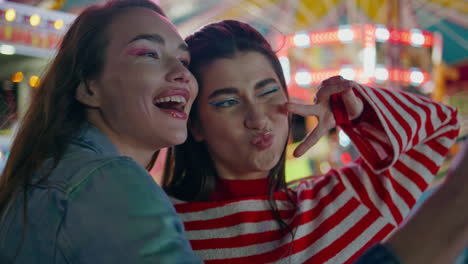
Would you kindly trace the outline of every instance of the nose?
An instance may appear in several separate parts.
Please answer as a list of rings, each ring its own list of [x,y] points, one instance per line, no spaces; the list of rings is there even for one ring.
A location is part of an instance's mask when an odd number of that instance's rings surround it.
[[[244,124],[246,128],[254,130],[263,130],[267,127],[268,120],[267,116],[265,112],[261,107],[257,105],[253,105],[248,107],[246,112],[245,115]]]
[[[166,81],[171,82],[183,83],[185,84],[190,82],[193,78],[191,73],[186,66],[182,64],[183,63],[178,60],[174,60],[169,67],[170,67],[170,69],[166,76]]]

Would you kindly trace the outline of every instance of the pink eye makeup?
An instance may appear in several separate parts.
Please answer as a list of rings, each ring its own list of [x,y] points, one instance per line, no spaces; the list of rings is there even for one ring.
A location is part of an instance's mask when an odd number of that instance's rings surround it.
[[[128,55],[137,56],[146,56],[157,57],[158,55],[158,53],[153,49],[151,49],[143,47],[137,47],[133,48],[130,48],[127,52]]]

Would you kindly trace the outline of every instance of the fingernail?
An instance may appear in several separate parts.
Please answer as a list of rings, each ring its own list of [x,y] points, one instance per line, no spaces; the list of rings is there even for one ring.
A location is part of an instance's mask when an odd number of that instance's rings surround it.
[[[295,156],[296,158],[301,156],[302,155],[300,151],[297,149],[296,149],[293,154],[294,158]]]

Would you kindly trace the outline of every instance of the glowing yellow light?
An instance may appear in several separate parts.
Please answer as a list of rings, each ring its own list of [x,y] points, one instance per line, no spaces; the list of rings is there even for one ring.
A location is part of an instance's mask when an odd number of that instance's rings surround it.
[[[19,83],[22,82],[22,81],[24,77],[24,76],[22,72],[17,72],[13,74],[11,78],[11,81],[15,83]]]
[[[0,150],[0,160],[4,159],[3,158],[3,154]]]
[[[30,24],[33,26],[38,26],[40,24],[41,18],[39,15],[35,14],[31,16],[30,19]]]
[[[60,30],[64,25],[64,24],[63,20],[56,20],[54,23],[54,28],[58,30]]]
[[[38,76],[33,75],[33,76],[30,77],[29,81],[29,85],[34,88],[38,87],[40,82],[40,80]]]
[[[5,19],[10,22],[14,21],[16,17],[16,13],[15,10],[10,8],[11,9],[6,10],[5,15]]]

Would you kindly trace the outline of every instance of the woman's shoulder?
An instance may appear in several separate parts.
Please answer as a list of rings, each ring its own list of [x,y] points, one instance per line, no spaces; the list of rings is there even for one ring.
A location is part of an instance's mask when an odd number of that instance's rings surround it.
[[[44,181],[40,184],[45,187],[58,189],[68,195],[81,187],[85,184],[98,180],[103,182],[107,181],[111,182],[113,177],[118,179],[118,175],[124,174],[145,176],[149,175],[147,171],[129,157],[112,155],[106,155],[94,153],[75,153],[70,155],[65,155],[57,165],[51,172],[46,181]],[[51,164],[53,161],[47,161],[40,174],[47,173],[47,163]],[[127,180],[127,177],[122,178]]]
[[[83,165],[76,169],[74,174],[70,179],[68,183],[66,192],[70,193],[74,192],[84,184],[88,184],[93,183],[102,185],[102,187],[111,187],[117,184],[134,184],[143,181],[148,182],[153,181],[147,170],[128,157],[120,156],[101,156],[88,160],[84,160],[80,163]]]

